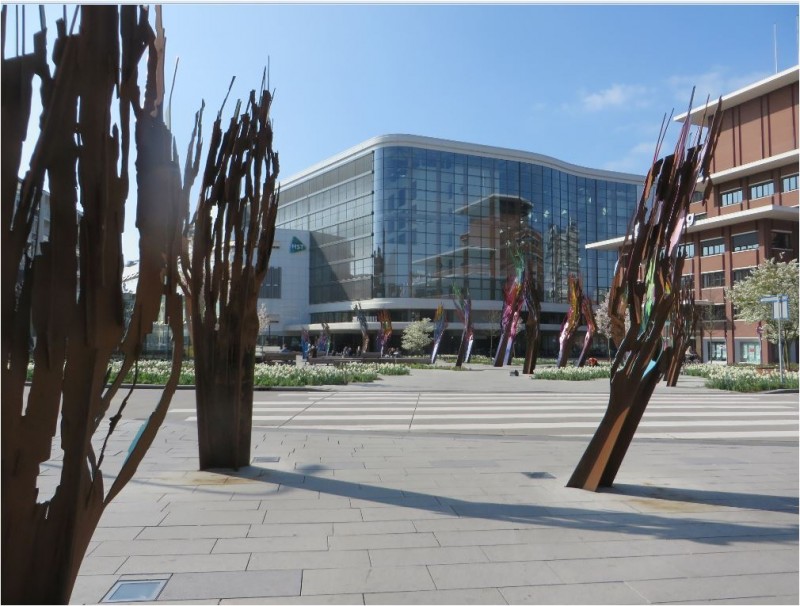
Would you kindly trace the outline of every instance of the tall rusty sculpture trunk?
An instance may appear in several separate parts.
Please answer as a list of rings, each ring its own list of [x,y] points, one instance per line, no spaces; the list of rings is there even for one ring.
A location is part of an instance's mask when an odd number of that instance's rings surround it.
[[[561,328],[559,336],[559,351],[557,359],[557,367],[562,368],[566,367],[576,332],[580,323],[581,313],[581,307],[583,296],[582,282],[580,278],[569,273],[568,280],[568,289],[569,307]]]
[[[673,154],[654,162],[646,178],[641,198],[630,224],[626,241],[631,237],[630,246],[624,246],[617,269],[623,274],[613,283],[624,285],[631,325],[620,345],[611,368],[610,393],[608,408],[594,436],[566,486],[594,490],[612,485],[654,389],[662,376],[672,353],[670,347],[664,347],[662,332],[665,323],[677,302],[684,258],[679,254],[679,245],[686,226],[686,216],[699,175],[706,179],[722,116],[718,106],[703,143],[700,130],[693,146],[689,144],[689,119],[685,122]],[[655,156],[663,138],[663,128]],[[653,202],[648,203],[652,190]]]
[[[595,333],[596,335],[597,327],[590,299],[584,293],[581,302],[581,307],[582,315],[587,327],[587,331],[584,340],[584,345],[575,366],[584,367]]]
[[[525,264],[521,251],[517,248],[513,248],[511,252],[515,270],[508,275],[504,289],[504,302],[501,321],[501,331],[497,349],[494,360],[494,367],[500,367],[509,364],[512,351],[518,328],[522,304],[523,304]]]
[[[538,284],[536,284],[533,261],[528,258],[526,266],[525,280],[523,293],[528,312],[526,320],[526,354],[523,366],[523,374],[532,374],[536,367],[537,360],[540,347],[541,335],[540,325],[541,307]]]
[[[241,101],[223,134],[221,109],[214,124],[197,208],[193,222],[193,236],[188,287],[191,297],[191,319],[195,366],[200,468],[237,468],[250,465],[254,365],[258,326],[257,301],[258,291],[266,273],[274,237],[278,200],[276,182],[279,170],[278,155],[272,149],[273,133],[269,113],[273,95],[263,85],[259,94],[252,90],[244,113],[240,114]]]
[[[472,301],[468,293],[466,297],[458,286],[454,286],[454,292],[452,296],[456,312],[464,327],[458,350],[455,366],[459,369],[469,358],[474,337],[472,310]]]
[[[2,143],[2,565],[2,602],[7,603],[67,604],[84,554],[103,510],[131,478],[156,435],[178,381],[182,351],[182,313],[175,280],[180,217],[176,194],[179,187],[170,134],[161,118],[163,37],[159,18],[157,37],[147,23],[147,12],[132,6],[122,7],[82,6],[78,34],[67,34],[64,21],[57,22],[53,78],[45,68],[45,32],[37,35],[33,56],[3,60]],[[136,363],[143,340],[156,318],[163,296],[174,340],[172,373],[157,405],[131,445],[106,492],[102,465],[107,445],[125,409],[125,398],[105,429],[100,428],[125,375]],[[122,301],[122,232],[127,194],[131,109],[136,116],[137,174],[137,216],[142,264],[133,314],[126,332]],[[30,109],[31,77],[35,71],[42,79],[42,115],[39,134],[17,204],[10,184],[16,185],[24,134]],[[44,175],[49,176],[51,221],[48,241],[41,244],[41,255],[27,245],[34,215],[40,211]],[[61,471],[52,497],[39,491],[39,466],[46,462]],[[139,107],[137,64],[146,48],[150,57],[144,106]],[[115,350],[123,355],[122,370],[112,379],[108,365]],[[34,369],[27,400],[24,390],[32,336]],[[120,124],[111,124],[117,88]],[[58,433],[63,457],[50,450]]]

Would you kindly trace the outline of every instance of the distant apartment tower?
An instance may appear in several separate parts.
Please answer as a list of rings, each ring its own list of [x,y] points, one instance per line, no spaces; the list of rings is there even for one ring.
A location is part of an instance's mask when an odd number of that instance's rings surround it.
[[[698,191],[690,209],[690,224],[684,239],[684,249],[687,255],[683,270],[684,284],[693,285],[702,320],[695,346],[704,361],[735,363],[767,363],[777,361],[777,347],[759,339],[757,324],[735,320],[732,303],[725,297],[725,289],[746,278],[755,267],[768,258],[786,262],[798,256],[798,69],[794,67],[752,84],[722,97],[723,122],[711,166],[712,193],[704,204]],[[675,121],[702,125],[704,115],[709,122],[717,100],[677,116]],[[622,238],[589,244],[588,249],[605,250],[621,247]],[[792,355],[796,361],[797,351],[794,343]]]

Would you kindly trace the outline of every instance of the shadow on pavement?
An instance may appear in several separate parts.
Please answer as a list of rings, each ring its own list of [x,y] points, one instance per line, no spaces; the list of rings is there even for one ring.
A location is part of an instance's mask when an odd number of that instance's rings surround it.
[[[212,472],[292,488],[441,513],[445,516],[476,518],[522,523],[538,527],[563,528],[647,536],[664,539],[687,539],[699,542],[724,545],[732,541],[762,542],[767,539],[773,542],[792,544],[797,540],[798,524],[760,526],[742,522],[722,521],[637,512],[592,511],[588,509],[554,505],[534,505],[479,502],[319,477],[310,474],[327,469],[322,465],[311,465],[304,468],[304,474],[253,466],[234,472],[230,470],[208,470]],[[791,513],[797,511],[797,498],[679,489],[656,489],[631,485],[605,491],[627,495],[741,507]],[[602,493],[598,493],[598,499],[602,499]]]
[[[692,489],[615,484],[612,488],[601,490],[605,492],[637,497],[658,499],[672,501],[714,505],[766,511],[792,513],[797,514],[799,501],[797,497],[715,491]]]

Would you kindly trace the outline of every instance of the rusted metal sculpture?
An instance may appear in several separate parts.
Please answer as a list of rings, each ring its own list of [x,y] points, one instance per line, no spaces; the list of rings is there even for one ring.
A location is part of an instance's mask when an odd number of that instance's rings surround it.
[[[391,313],[387,310],[378,310],[377,315],[379,323],[378,348],[381,356],[384,354],[385,348],[388,343],[393,331],[392,332]]]
[[[584,293],[581,303],[581,307],[582,315],[587,327],[587,331],[584,340],[584,345],[575,366],[583,367],[586,361],[592,342],[594,336],[597,331],[597,327],[590,299]]]
[[[270,117],[272,97],[263,80],[259,94],[252,90],[243,113],[239,101],[224,133],[222,129],[222,107],[214,123],[195,215],[187,231],[193,231],[191,259],[186,286],[189,293],[196,382],[197,418],[200,468],[237,468],[250,464],[254,365],[258,326],[257,304],[258,292],[266,273],[274,237],[278,198],[276,182],[279,171],[278,154],[272,149],[273,133]]]
[[[362,335],[362,341],[361,352],[362,354],[368,352],[369,348],[369,342],[368,325],[366,317],[362,308],[359,302],[356,302],[353,307],[353,311],[355,311]]]
[[[562,368],[566,367],[569,356],[575,336],[580,323],[582,302],[584,297],[581,277],[577,277],[573,274],[569,274],[568,279],[568,299],[569,307],[561,328],[559,336],[559,351],[557,361],[557,367]]]
[[[467,293],[466,297],[458,286],[454,286],[454,293],[452,297],[456,311],[464,327],[457,355],[455,366],[460,368],[464,362],[468,362],[474,338],[473,321],[471,310],[472,303],[471,298]]]
[[[665,380],[668,386],[674,387],[677,383],[683,365],[686,358],[686,353],[691,338],[695,333],[699,316],[696,309],[693,288],[683,287],[680,293],[678,303],[673,309],[670,318],[670,334],[672,346],[672,353],[665,376]]]
[[[446,328],[448,324],[445,312],[442,304],[440,303],[436,310],[433,322],[434,327],[433,340],[433,345],[431,357],[431,364],[435,363],[438,355],[438,351]]]
[[[35,35],[34,54],[2,61],[2,96],[2,599],[3,603],[67,604],[83,557],[102,512],[134,474],[162,422],[178,380],[183,347],[182,311],[177,289],[177,258],[181,221],[179,168],[172,155],[173,140],[162,119],[164,40],[159,11],[155,34],[149,25],[147,11],[133,6],[81,6],[79,32],[67,34],[67,23],[59,21],[53,55],[55,71],[51,78],[46,64],[45,31]],[[158,314],[163,296],[174,341],[172,372],[152,414],[142,426],[123,461],[114,461],[116,476],[106,492],[103,466],[109,440],[123,413],[127,397],[106,425],[105,418],[126,374],[135,366],[144,338]],[[122,295],[122,233],[128,186],[131,111],[135,117],[137,220],[141,264],[133,316],[125,329]],[[34,72],[42,79],[42,114],[39,134],[17,205],[14,193],[29,114]],[[51,221],[49,237],[36,257],[25,252],[33,215],[39,212],[45,174],[49,178]],[[60,468],[59,482],[52,496],[41,494],[37,482],[40,465],[47,463]],[[138,63],[146,49],[149,56],[144,104],[139,100]],[[33,376],[27,398],[24,391],[31,339],[35,336]],[[108,365],[114,352],[122,354],[122,371],[111,377]],[[50,450],[58,433],[63,457]],[[118,102],[119,124],[112,127],[112,111]],[[3,43],[6,10],[3,6]]]
[[[331,336],[329,324],[325,322],[321,322],[322,330],[317,340],[317,349],[318,355],[328,355],[330,351],[331,345]]]
[[[525,264],[522,256],[519,250],[513,250],[511,254],[514,262],[515,271],[508,276],[504,289],[504,304],[501,319],[501,331],[494,362],[494,367],[501,367],[509,363],[511,354],[519,323],[523,298],[523,287]]]
[[[525,326],[526,340],[526,353],[523,365],[523,374],[532,374],[535,369],[539,351],[541,338],[540,324],[541,308],[538,286],[535,279],[533,259],[527,259],[523,293],[524,299],[527,309],[527,314]]]
[[[683,258],[679,253],[679,245],[686,226],[686,216],[700,174],[706,179],[721,120],[719,104],[703,141],[702,131],[698,129],[693,146],[689,142],[689,120],[683,125],[673,154],[654,162],[645,180],[642,196],[630,224],[620,261],[622,277],[631,324],[612,363],[609,404],[604,417],[567,485],[594,491],[612,484],[655,387],[663,374],[672,349],[663,345],[662,329],[679,297]],[[654,158],[658,156],[664,133],[663,127]],[[706,195],[712,183],[706,181]],[[652,192],[654,200],[648,203]]]

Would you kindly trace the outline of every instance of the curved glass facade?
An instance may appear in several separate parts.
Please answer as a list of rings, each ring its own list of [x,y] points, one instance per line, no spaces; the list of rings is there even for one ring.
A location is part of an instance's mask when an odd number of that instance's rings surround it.
[[[568,273],[581,274],[587,294],[595,301],[607,290],[616,257],[615,252],[585,250],[585,244],[623,235],[636,203],[640,187],[628,180],[617,181],[588,178],[541,164],[411,146],[383,145],[343,164],[282,189],[277,227],[311,231],[310,304],[318,304],[384,298],[449,299],[455,285],[468,290],[474,300],[503,300],[503,286],[511,266],[510,250],[518,245],[534,257],[544,302],[566,303]]]

